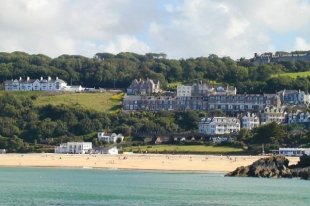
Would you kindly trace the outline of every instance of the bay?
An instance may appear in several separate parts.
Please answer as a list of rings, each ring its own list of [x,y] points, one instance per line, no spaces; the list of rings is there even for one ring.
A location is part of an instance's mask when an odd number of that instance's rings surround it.
[[[261,206],[266,205],[270,206],[287,205],[309,205],[310,201],[310,181],[295,179],[272,179],[254,178],[224,177],[224,174],[210,173],[196,173],[149,171],[115,170],[60,168],[11,168],[1,167],[0,172],[0,205],[23,205],[27,206],[46,205],[133,205],[199,205],[222,206],[233,206],[246,205]]]

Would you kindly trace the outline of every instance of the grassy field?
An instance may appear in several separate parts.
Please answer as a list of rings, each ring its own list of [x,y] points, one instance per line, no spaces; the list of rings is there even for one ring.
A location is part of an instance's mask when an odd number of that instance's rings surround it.
[[[191,154],[189,153],[196,154],[223,154],[240,153],[244,151],[243,149],[239,148],[223,146],[215,146],[195,145],[153,145],[151,146],[134,146],[123,148],[124,153],[125,152],[131,152],[138,153],[142,152],[155,153],[169,153],[174,154],[172,153],[187,154]]]
[[[123,97],[123,93],[117,93],[119,94],[107,92],[99,93],[58,93],[36,92],[9,92],[12,94],[19,96],[26,96],[33,97],[35,106],[42,106],[50,104],[53,105],[81,106],[83,108],[97,111],[102,112],[113,112],[118,111],[121,107],[121,102]],[[0,93],[4,95],[4,92]]]
[[[298,77],[306,77],[310,76],[310,71],[306,71],[304,72],[289,73],[285,73],[277,74],[272,75],[272,77],[283,76],[288,76],[295,79]]]

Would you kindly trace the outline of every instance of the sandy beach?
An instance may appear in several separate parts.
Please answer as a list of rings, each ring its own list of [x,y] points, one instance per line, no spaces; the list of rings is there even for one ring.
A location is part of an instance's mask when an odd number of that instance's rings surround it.
[[[179,171],[223,172],[229,172],[240,166],[245,166],[250,164],[262,157],[263,156],[224,156],[202,155],[172,155],[150,154],[140,154],[120,155],[86,154],[82,155],[78,154],[37,154],[0,154],[0,166],[29,167],[67,167],[90,168],[128,169],[143,170],[156,170]],[[296,164],[300,158],[297,157],[289,157],[290,164]]]

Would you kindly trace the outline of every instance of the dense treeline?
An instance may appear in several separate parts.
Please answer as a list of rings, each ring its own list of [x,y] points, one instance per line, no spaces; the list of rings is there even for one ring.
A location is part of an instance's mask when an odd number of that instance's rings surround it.
[[[215,55],[211,55],[207,57],[203,57],[177,60],[173,59],[167,59],[165,54],[158,54],[150,53],[143,55],[132,53],[120,53],[116,55],[108,53],[98,53],[92,58],[75,55],[63,55],[53,59],[44,55],[31,55],[21,52],[14,52],[12,53],[0,53],[0,80],[3,81],[9,79],[28,76],[35,78],[50,76],[55,77],[57,76],[73,84],[81,84],[86,87],[109,87],[126,88],[134,78],[145,78],[147,77],[160,80],[165,87],[168,83],[177,82],[190,83],[194,80],[210,80],[222,83],[226,83],[236,86],[240,93],[269,93],[285,89],[300,89],[308,91],[310,84],[310,78],[300,78],[294,79],[289,77],[271,76],[283,72],[289,72],[310,71],[310,63],[302,62],[284,62],[276,64],[260,65],[254,65],[246,61],[235,61],[228,57],[219,57]]]
[[[80,107],[56,106],[49,105],[41,107],[34,106],[33,101],[36,97],[25,97],[7,93],[0,97],[0,148],[4,148],[14,152],[40,151],[33,149],[38,146],[39,150],[42,145],[56,145],[62,142],[73,141],[92,141],[95,146],[102,144],[97,141],[97,131],[101,131],[122,133],[127,138],[127,142],[139,141],[142,145],[144,140],[147,136],[152,138],[163,135],[169,136],[175,133],[186,132],[190,131],[197,132],[197,124],[201,117],[208,115],[212,116],[212,112],[198,112],[194,111],[176,112],[169,112],[165,111],[156,113],[146,112],[124,113],[103,113],[86,110]],[[294,147],[297,146],[310,146],[310,137],[309,128],[299,125],[284,126],[272,123],[258,128],[253,131],[243,130],[238,134],[237,139],[242,145],[258,145],[265,144],[271,148],[276,148],[282,145]],[[198,134],[196,143],[202,142]],[[215,115],[221,111],[213,111]],[[187,137],[191,139],[192,135]]]
[[[92,141],[95,145],[99,144],[97,140],[97,132],[102,130],[108,132],[118,132],[123,134],[127,137],[136,136],[140,141],[139,137],[176,132],[188,131],[196,129],[199,118],[205,114],[199,114],[195,112],[183,112],[171,113],[167,112],[157,113],[149,113],[145,112],[137,113],[103,113],[86,110],[80,107],[55,106],[49,105],[41,107],[35,107],[33,103],[34,96],[30,98],[7,93],[0,97],[0,148],[5,148],[11,151],[22,151],[26,148],[24,143],[37,144],[43,143],[53,145],[68,141]]]
[[[238,141],[249,146],[251,149],[255,150],[258,145],[260,151],[263,144],[267,152],[272,149],[276,150],[280,147],[288,147],[293,148],[302,147],[306,147],[306,148],[310,146],[310,135],[309,124],[300,124],[282,125],[272,122],[273,123],[266,124],[252,130],[241,129],[237,137]]]

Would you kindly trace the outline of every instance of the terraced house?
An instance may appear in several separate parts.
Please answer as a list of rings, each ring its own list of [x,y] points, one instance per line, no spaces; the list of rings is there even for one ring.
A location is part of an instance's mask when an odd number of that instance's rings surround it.
[[[82,91],[84,88],[81,86],[73,86],[67,85],[67,84],[64,80],[60,79],[57,76],[54,80],[50,77],[44,80],[42,76],[40,79],[30,79],[28,76],[25,80],[20,77],[19,79],[5,80],[4,85],[5,91],[53,91],[51,92],[58,91],[71,91],[75,92]]]
[[[178,86],[176,95],[168,96],[162,95],[152,96],[148,94],[152,91],[155,93],[159,90],[153,90],[154,86],[153,84],[145,84],[149,86],[142,90],[150,92],[141,92],[140,84],[144,85],[145,82],[141,80],[134,80],[128,89],[123,101],[123,110],[142,110],[151,111],[174,110],[178,111],[191,110],[216,110],[218,109],[230,112],[249,111],[258,111],[262,110],[267,106],[275,106],[277,107],[281,105],[281,101],[279,95],[269,95],[247,94],[236,94],[238,90],[234,87],[225,86],[227,87],[220,86],[216,87],[199,82],[195,82],[192,86],[188,86],[182,85]],[[155,81],[147,79],[151,83]]]
[[[196,96],[147,96],[129,95],[125,95],[123,102],[123,110],[143,110],[152,111],[173,110],[177,111],[192,110],[221,110],[229,112],[236,112],[257,111],[263,110],[267,106],[280,106],[281,104],[280,98],[276,95],[271,98],[269,96],[252,94],[240,94],[236,95],[218,95]]]

